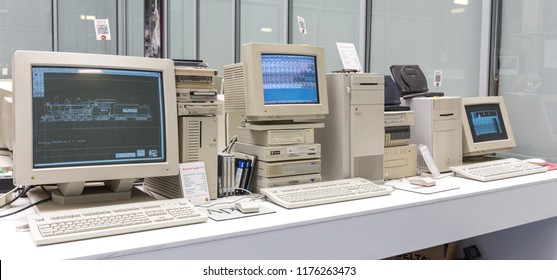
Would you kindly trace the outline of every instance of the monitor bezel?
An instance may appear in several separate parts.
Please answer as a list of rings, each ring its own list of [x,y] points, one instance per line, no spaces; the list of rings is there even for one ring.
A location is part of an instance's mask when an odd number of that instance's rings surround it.
[[[165,59],[95,54],[33,51],[32,51],[15,51],[13,58],[13,79],[14,101],[13,119],[14,123],[14,147],[13,151],[14,173],[14,184],[21,185],[39,185],[75,182],[102,181],[135,178],[176,175],[179,171],[178,166],[178,141],[174,65],[172,60]],[[32,68],[37,66],[116,69],[131,70],[154,71],[162,73],[164,121],[166,161],[162,162],[132,163],[124,163],[101,165],[44,168],[33,168],[33,118],[32,113]]]
[[[472,97],[462,98],[462,111],[463,143],[462,152],[464,157],[488,155],[498,152],[507,151],[513,149],[516,145],[510,122],[504,100],[502,96],[489,96],[487,97]],[[505,127],[508,139],[479,142],[474,142],[470,125],[466,111],[466,106],[482,105],[485,104],[495,104],[499,106],[504,127]]]
[[[246,83],[246,110],[245,114],[248,120],[288,120],[311,119],[322,119],[328,112],[328,98],[326,80],[326,74],[324,54],[324,48],[316,46],[267,43],[249,43],[242,46],[244,72]],[[318,98],[319,103],[275,104],[265,104],[263,92],[262,55],[273,55],[271,54],[286,55],[293,55],[314,56],[316,62]]]

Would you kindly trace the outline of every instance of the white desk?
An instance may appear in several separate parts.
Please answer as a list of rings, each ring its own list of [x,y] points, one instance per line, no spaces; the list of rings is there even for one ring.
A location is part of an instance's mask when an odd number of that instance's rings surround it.
[[[33,243],[28,232],[15,232],[15,226],[26,223],[23,215],[0,220],[0,231],[4,240],[10,240],[0,252],[0,259],[22,258],[53,259],[260,259],[378,259],[410,251],[493,232],[557,216],[557,172],[546,173],[484,183],[458,178],[446,178],[437,182],[441,185],[459,185],[460,189],[429,195],[424,195],[398,190],[389,196],[290,210],[266,202],[262,202],[277,213],[233,220],[217,222],[210,220],[206,223],[74,242],[37,247]]]

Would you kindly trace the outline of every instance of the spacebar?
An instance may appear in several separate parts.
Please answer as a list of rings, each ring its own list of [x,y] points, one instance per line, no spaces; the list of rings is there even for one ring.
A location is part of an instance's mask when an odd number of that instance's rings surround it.
[[[292,200],[292,202],[297,202],[312,201],[324,199],[331,198],[341,198],[346,197],[349,195],[344,195],[332,194],[332,195],[317,197],[313,197],[302,199],[296,200]]]
[[[115,224],[107,225],[92,227],[77,229],[76,232],[86,232],[100,230],[115,228],[121,228],[125,227],[130,226],[149,223],[149,221],[145,221],[140,223],[124,224]]]

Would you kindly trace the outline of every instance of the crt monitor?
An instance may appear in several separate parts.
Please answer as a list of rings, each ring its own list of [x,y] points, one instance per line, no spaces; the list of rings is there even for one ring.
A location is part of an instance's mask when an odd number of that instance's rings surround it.
[[[328,101],[323,48],[315,46],[263,43],[251,43],[242,45],[243,57],[243,62],[225,66],[224,75],[225,108],[227,112],[242,112],[247,121],[269,121],[322,119],[328,112]]]
[[[505,104],[502,96],[492,96],[490,97],[471,97],[462,99],[463,151],[463,156],[467,157],[472,156],[481,156],[503,151],[510,150],[516,146]]]
[[[72,198],[83,200],[85,182],[103,182],[110,191],[106,194],[90,194],[91,199],[108,200],[111,195],[118,198],[129,197],[135,179],[155,176],[178,175],[178,144],[174,65],[171,60],[150,58],[107,55],[30,51],[16,51],[13,58],[14,121],[15,125],[13,154],[14,164],[14,185],[58,185],[57,191],[53,193],[53,201],[61,203],[70,202]]]

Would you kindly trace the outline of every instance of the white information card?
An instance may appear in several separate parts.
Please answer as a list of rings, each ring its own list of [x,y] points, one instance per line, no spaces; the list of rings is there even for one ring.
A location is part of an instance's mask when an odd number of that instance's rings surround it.
[[[186,163],[179,163],[180,173],[180,181],[184,196],[186,198],[194,205],[199,205],[204,204],[210,201],[207,182],[205,169],[204,162],[190,162]]]
[[[358,55],[358,54],[353,43],[341,43],[337,42],[337,47],[340,57],[341,58],[344,70],[354,70],[357,72],[362,72],[362,69]]]

